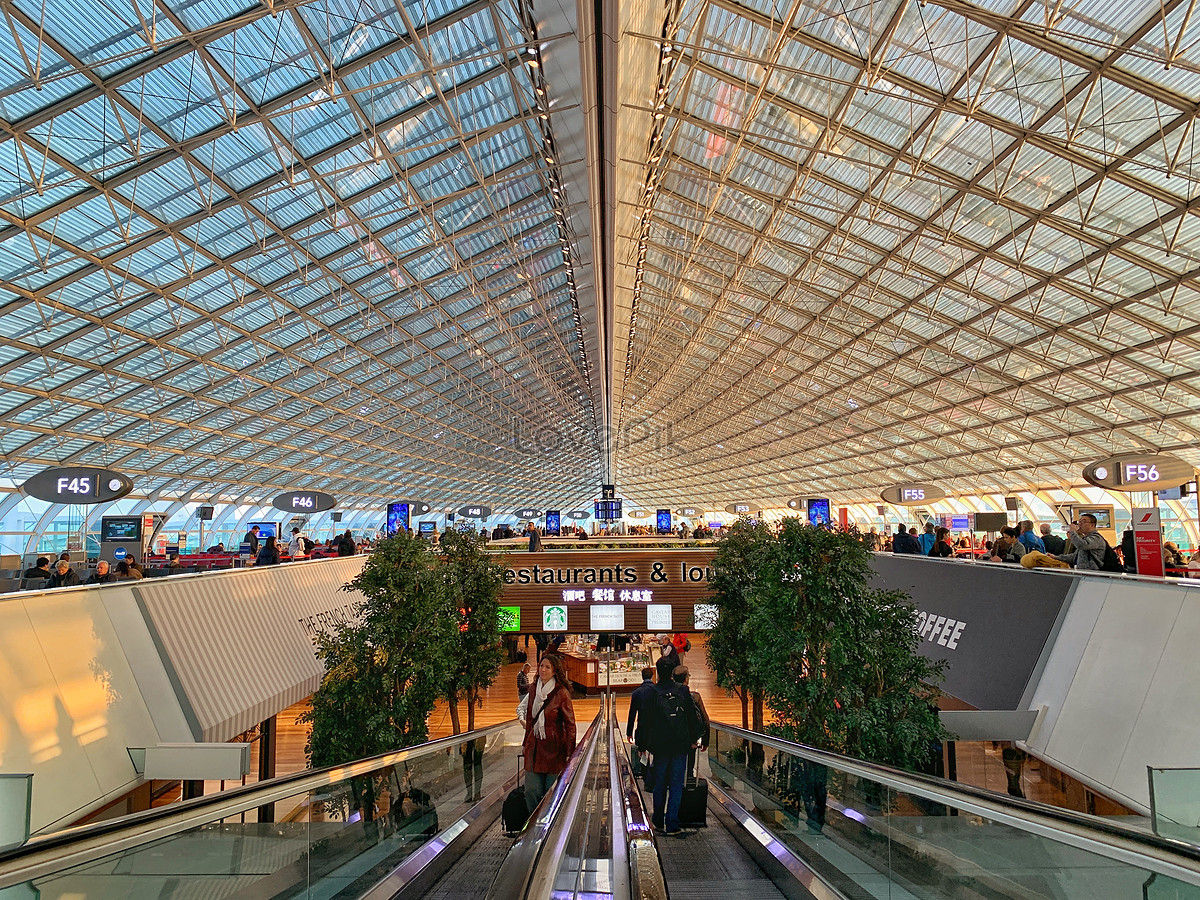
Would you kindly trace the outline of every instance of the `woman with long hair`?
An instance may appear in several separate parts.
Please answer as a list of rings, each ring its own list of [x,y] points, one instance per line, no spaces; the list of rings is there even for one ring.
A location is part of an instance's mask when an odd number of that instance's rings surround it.
[[[544,796],[555,785],[576,745],[576,724],[569,683],[560,656],[547,652],[539,662],[537,684],[518,705],[518,716],[525,728],[525,736],[523,745],[526,777],[525,794],[528,811],[531,815]]]

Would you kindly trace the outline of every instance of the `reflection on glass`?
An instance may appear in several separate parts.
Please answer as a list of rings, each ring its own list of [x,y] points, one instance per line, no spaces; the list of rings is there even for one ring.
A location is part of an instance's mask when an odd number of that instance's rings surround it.
[[[708,751],[712,778],[825,881],[849,896],[897,900],[979,897],[1051,897],[1074,900],[1198,897],[1200,892],[1192,885],[1043,836],[911,793],[900,792],[875,781],[799,758],[782,750],[748,741],[715,727]]]
[[[279,897],[304,896],[360,896],[423,844],[458,821],[480,796],[497,790],[516,771],[521,731],[512,728],[471,741],[417,753],[406,761],[338,781],[182,833],[37,879],[33,885],[42,900],[105,896],[163,900],[199,896],[212,900],[246,894]],[[259,822],[259,809],[271,809],[275,822]]]

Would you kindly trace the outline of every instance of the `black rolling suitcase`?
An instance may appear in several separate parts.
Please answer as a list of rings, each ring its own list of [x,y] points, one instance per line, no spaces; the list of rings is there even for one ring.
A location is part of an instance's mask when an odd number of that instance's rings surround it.
[[[686,779],[682,795],[679,814],[680,824],[682,828],[699,828],[707,826],[707,817],[708,785],[706,779]]]
[[[520,772],[523,756],[518,755],[517,759],[518,771],[518,783],[509,793],[505,799],[502,808],[502,820],[505,833],[511,835],[519,833],[524,827],[529,817],[529,813],[526,803],[526,795],[525,786],[520,783]]]

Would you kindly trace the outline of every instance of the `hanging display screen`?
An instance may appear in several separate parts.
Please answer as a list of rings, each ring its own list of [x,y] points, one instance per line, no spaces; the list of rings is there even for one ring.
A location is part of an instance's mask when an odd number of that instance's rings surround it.
[[[672,517],[671,510],[667,509],[658,509],[656,512],[656,529],[658,534],[663,535],[670,534],[672,530]]]
[[[830,501],[826,498],[812,498],[807,501],[807,513],[810,524],[817,526],[829,525],[830,521]]]
[[[622,518],[623,510],[623,500],[619,499],[613,500],[601,500],[595,502],[595,519],[603,521],[615,521]]]
[[[387,509],[386,531],[389,536],[394,535],[403,530],[407,530],[409,526],[409,504],[404,501],[399,501],[388,504]]]
[[[545,523],[546,534],[550,536],[559,536],[561,533],[561,515],[559,510],[547,510],[545,514]]]

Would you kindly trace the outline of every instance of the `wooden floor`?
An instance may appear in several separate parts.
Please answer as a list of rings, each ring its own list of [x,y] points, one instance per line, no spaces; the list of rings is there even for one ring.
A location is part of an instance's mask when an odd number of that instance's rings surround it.
[[[694,635],[692,651],[682,657],[692,674],[691,687],[702,694],[709,716],[715,721],[741,725],[741,705],[737,698],[729,696],[715,684],[715,676],[705,660],[703,635]],[[957,743],[957,772],[959,782],[1000,792],[1006,791],[1007,781],[999,749],[988,743],[961,743]],[[305,752],[307,728],[296,720],[307,707],[307,700],[278,713],[276,775],[284,775],[307,768]],[[521,665],[513,664],[504,667],[476,714],[476,727],[484,727],[514,718],[517,701],[516,677]],[[1042,778],[1038,762],[1031,758],[1023,769],[1021,783],[1026,797],[1059,806],[1069,806],[1063,792]],[[430,718],[430,738],[444,737],[452,733],[449,712],[446,704],[439,704]],[[581,733],[599,711],[599,698],[576,698],[573,702]],[[258,746],[256,742],[252,751],[251,773],[243,782],[205,782],[205,794],[256,781]],[[164,793],[154,804],[159,805],[179,799],[180,791],[176,788]],[[618,697],[618,711],[623,722],[628,710],[628,694]],[[465,729],[467,714],[465,701],[459,705],[460,719]]]

